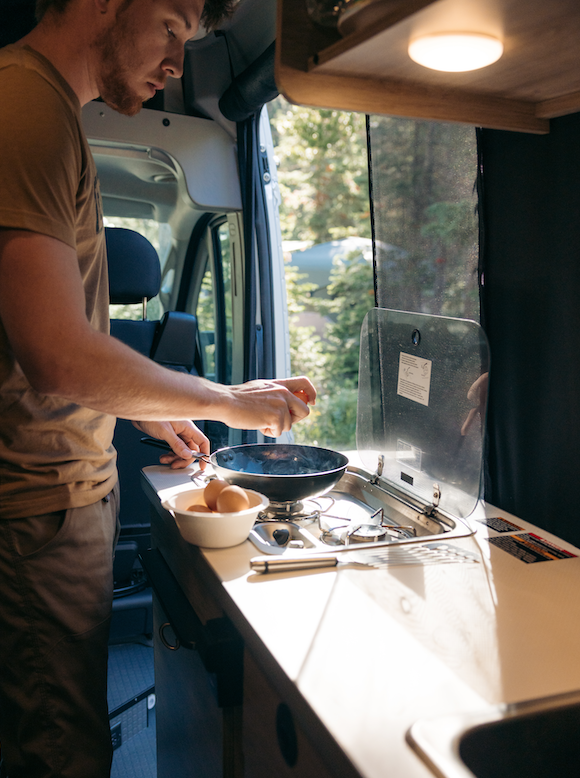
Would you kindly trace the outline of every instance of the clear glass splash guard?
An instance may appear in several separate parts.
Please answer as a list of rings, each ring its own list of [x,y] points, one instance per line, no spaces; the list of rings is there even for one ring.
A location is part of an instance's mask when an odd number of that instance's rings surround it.
[[[489,350],[486,336],[478,324],[469,320],[376,308],[365,316],[361,332],[357,421],[357,447],[363,466],[426,507],[437,502],[440,509],[455,517],[464,518],[474,510],[480,495],[484,428],[489,367]]]

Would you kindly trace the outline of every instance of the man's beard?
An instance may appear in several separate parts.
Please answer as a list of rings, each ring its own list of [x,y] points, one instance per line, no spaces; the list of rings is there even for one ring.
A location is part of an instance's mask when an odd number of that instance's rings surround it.
[[[132,32],[128,24],[118,16],[114,24],[100,35],[94,44],[99,56],[100,69],[97,75],[97,84],[100,96],[107,105],[122,114],[129,116],[134,116],[140,111],[144,98],[128,85],[131,68],[138,64],[134,45]]]

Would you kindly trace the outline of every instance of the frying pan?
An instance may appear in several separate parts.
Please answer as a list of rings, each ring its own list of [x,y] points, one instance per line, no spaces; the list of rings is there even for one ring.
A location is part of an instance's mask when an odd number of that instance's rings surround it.
[[[262,493],[272,502],[293,502],[321,495],[333,488],[345,471],[348,463],[347,457],[340,453],[323,448],[291,444],[246,444],[218,449],[208,457],[202,456],[197,457],[211,464],[216,474],[227,482]],[[153,438],[142,438],[142,442],[168,449],[168,445]]]

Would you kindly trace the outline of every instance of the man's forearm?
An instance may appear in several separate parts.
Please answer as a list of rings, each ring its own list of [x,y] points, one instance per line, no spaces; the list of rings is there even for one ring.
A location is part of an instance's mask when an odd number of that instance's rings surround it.
[[[63,360],[55,367],[51,380],[44,386],[44,393],[65,397],[78,404],[106,413],[131,420],[152,421],[156,420],[197,419],[220,419],[228,399],[228,389],[204,379],[168,369],[143,356],[116,339],[94,331],[89,338],[84,338],[82,348],[76,351],[74,360]]]
[[[32,387],[42,394],[62,396],[80,405],[123,418],[145,421],[198,420],[218,420],[236,428],[259,429],[274,437],[290,429],[293,423],[308,415],[308,405],[292,393],[303,389],[310,404],[315,402],[316,392],[310,381],[302,377],[277,381],[258,381],[230,387],[167,369],[142,356],[119,341],[93,328],[86,317],[85,296],[75,251],[57,240],[26,232],[0,231],[0,315],[14,355]]]

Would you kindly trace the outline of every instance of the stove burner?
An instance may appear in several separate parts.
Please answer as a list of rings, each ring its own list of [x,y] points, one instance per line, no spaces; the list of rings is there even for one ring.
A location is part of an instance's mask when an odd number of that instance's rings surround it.
[[[334,498],[326,497],[330,502],[329,506],[324,509],[316,499],[312,498],[307,501],[270,502],[268,508],[257,516],[257,521],[287,521],[311,523],[319,520],[321,514],[330,509],[334,503]]]
[[[346,535],[343,542],[346,546],[350,543],[380,542],[389,541],[396,542],[401,540],[408,539],[415,536],[413,532],[406,528],[393,525],[360,525],[350,530]]]
[[[335,503],[335,499],[325,494],[322,498],[312,498],[306,501],[271,502],[266,510],[260,513],[257,518],[258,523],[275,522],[285,522],[306,525],[316,522],[320,531],[319,539],[324,545],[337,546],[353,544],[383,542],[387,541],[396,542],[415,537],[415,528],[385,523],[383,509],[378,509],[363,522],[346,519],[331,515],[330,511]],[[275,543],[280,546],[291,544],[290,538],[291,534],[290,530],[277,527],[272,536]],[[321,505],[320,500],[328,500],[328,505]],[[328,526],[329,521],[340,523]]]
[[[372,513],[367,522],[343,524],[322,531],[320,539],[327,545],[347,545],[356,543],[396,542],[414,537],[416,533],[414,527],[385,523],[383,508]]]
[[[345,538],[345,545],[347,545],[351,542],[363,543],[368,542],[379,542],[387,539],[390,535],[389,528],[379,525],[359,525],[348,531]]]

